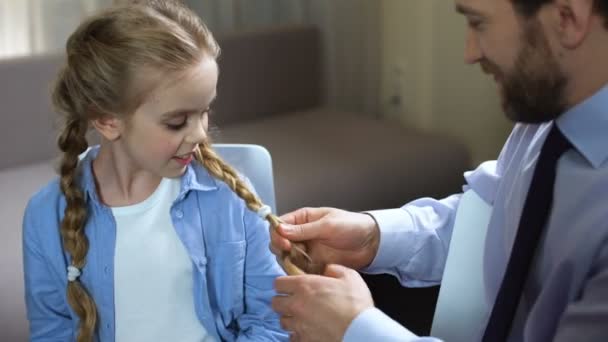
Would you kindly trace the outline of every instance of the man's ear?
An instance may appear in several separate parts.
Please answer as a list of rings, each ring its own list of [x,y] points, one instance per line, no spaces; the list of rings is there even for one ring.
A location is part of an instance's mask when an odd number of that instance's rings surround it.
[[[590,31],[594,13],[594,0],[555,0],[554,4],[558,18],[558,37],[562,46],[568,49],[574,49],[580,46],[584,41]]]
[[[110,141],[114,141],[120,138],[124,124],[123,121],[116,117],[116,116],[105,114],[92,121],[94,128],[106,139]]]

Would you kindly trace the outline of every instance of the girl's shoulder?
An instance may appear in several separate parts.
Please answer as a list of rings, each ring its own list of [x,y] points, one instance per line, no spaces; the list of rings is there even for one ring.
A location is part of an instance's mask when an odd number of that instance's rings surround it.
[[[26,212],[31,211],[57,210],[61,206],[65,207],[65,196],[61,190],[60,177],[56,176],[50,181],[36,192],[30,199],[26,208]],[[75,172],[75,177],[73,186],[78,187],[84,194],[87,190],[95,188],[91,167],[92,160],[95,158],[98,151],[98,146],[91,147],[81,154],[79,163]]]
[[[61,221],[62,213],[65,208],[65,202],[64,197],[60,189],[59,178],[57,177],[49,182],[34,194],[29,200],[24,211],[22,229],[23,239],[28,246],[52,244],[59,241],[58,234],[59,230],[58,227]]]
[[[56,177],[53,179],[31,196],[26,207],[26,214],[36,212],[47,211],[55,208],[64,200],[64,196],[61,190],[59,177]]]
[[[49,182],[34,194],[30,198],[25,208],[24,221],[31,221],[33,220],[43,222],[47,222],[51,221],[51,218],[55,218],[59,216],[60,211],[65,205],[65,200],[59,184],[59,177],[56,177]]]
[[[194,188],[188,190],[201,190],[201,210],[212,210],[220,216],[226,216],[224,214],[234,214],[238,213],[245,221],[249,220],[251,215],[256,216],[248,207],[244,199],[239,196],[236,191],[231,188],[227,183],[213,176],[202,166],[194,164],[192,169],[197,173],[196,181],[185,179],[187,183],[196,184]],[[237,172],[239,179],[246,187],[246,188],[256,196],[258,196],[257,192],[248,178],[241,173]]]
[[[192,189],[199,190],[209,190],[210,195],[222,197],[225,200],[240,202],[240,198],[236,192],[224,181],[215,177],[204,167],[198,163],[193,163],[191,168],[192,172],[188,172],[182,177],[186,177],[185,182],[190,185]],[[242,182],[244,182],[249,190],[255,193],[250,181],[246,176],[237,171],[238,177]]]

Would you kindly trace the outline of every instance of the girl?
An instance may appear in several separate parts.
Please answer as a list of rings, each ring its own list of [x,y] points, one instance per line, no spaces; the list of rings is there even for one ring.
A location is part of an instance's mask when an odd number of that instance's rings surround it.
[[[59,177],[33,196],[26,208],[23,237],[27,311],[32,341],[164,341],[283,340],[287,339],[270,307],[273,280],[283,273],[268,249],[268,227],[263,218],[276,225],[278,221],[237,176],[211,149],[207,131],[211,103],[216,95],[218,46],[211,34],[192,12],[175,1],[150,0],[114,7],[83,22],[67,41],[67,62],[60,74],[53,91],[53,101],[58,111],[65,115],[65,124],[57,142],[62,153]],[[90,149],[79,162],[79,156],[89,148],[86,136],[91,126],[101,136],[101,146]]]

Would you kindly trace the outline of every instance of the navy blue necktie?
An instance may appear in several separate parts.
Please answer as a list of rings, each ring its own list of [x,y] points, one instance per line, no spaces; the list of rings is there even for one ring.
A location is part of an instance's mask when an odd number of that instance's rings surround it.
[[[497,342],[506,341],[509,335],[511,327],[530,268],[542,232],[547,223],[552,206],[557,162],[565,151],[569,150],[572,146],[554,123],[547,138],[542,147],[533,175],[521,216],[517,233],[505,274],[502,282],[483,337],[483,342]]]

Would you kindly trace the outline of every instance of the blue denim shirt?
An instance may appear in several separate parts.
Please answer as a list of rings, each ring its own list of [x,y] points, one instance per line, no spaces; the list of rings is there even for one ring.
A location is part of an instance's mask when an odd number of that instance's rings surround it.
[[[268,224],[247,208],[244,202],[223,182],[215,179],[197,163],[189,166],[182,177],[180,193],[171,208],[171,216],[176,232],[189,254],[193,263],[194,293],[196,314],[208,333],[217,340],[237,341],[273,341],[288,340],[288,336],[280,327],[278,318],[269,305],[274,293],[273,280],[284,273],[268,249],[269,233]],[[66,298],[67,270],[70,258],[63,249],[59,229],[66,204],[57,179],[50,183],[31,198],[25,211],[23,226],[23,249],[27,315],[30,322],[30,341],[74,341],[79,319],[69,305]],[[111,209],[100,202],[97,194],[91,166],[98,152],[95,148],[80,162],[80,183],[84,191],[88,214],[85,231],[89,241],[89,249],[80,280],[94,299],[98,313],[97,340],[110,342],[115,340],[114,277],[114,251],[116,235],[116,225]]]

